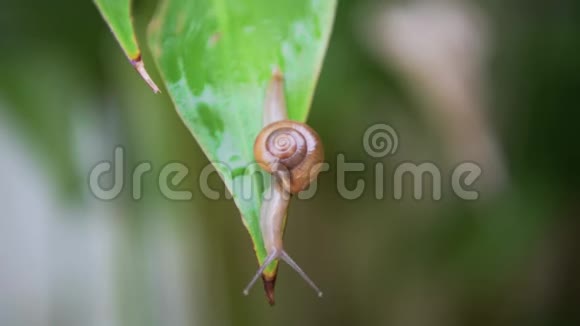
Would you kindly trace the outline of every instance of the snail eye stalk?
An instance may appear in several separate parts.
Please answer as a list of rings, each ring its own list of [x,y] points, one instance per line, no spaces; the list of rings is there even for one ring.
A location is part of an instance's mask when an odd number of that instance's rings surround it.
[[[313,290],[317,293],[318,297],[323,297],[323,293],[312,280],[299,266],[284,250],[273,252],[266,258],[264,262],[260,267],[252,279],[243,291],[244,295],[248,295],[250,290],[255,284],[262,274],[267,267],[268,266],[277,259],[281,259],[285,262],[300,275]]]

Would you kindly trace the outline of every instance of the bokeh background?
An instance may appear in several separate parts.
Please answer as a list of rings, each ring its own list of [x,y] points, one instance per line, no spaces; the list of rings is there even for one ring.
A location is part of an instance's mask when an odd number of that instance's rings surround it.
[[[336,169],[320,176],[320,191],[314,199],[292,202],[286,238],[286,248],[326,293],[320,301],[300,278],[283,264],[277,281],[277,306],[269,307],[259,286],[246,298],[240,292],[257,268],[249,238],[232,201],[204,199],[196,175],[208,162],[177,116],[166,94],[153,95],[127,62],[91,1],[1,0],[0,11],[0,326],[216,325],[580,325],[580,221],[578,99],[580,92],[580,2],[574,0],[542,1],[340,1],[334,31],[309,120],[324,141],[331,167],[335,167],[337,154],[343,153],[348,160],[366,163],[367,171],[348,175],[349,188],[362,178],[369,188],[360,200],[343,200],[336,189]],[[193,190],[194,200],[174,203],[162,197],[153,176],[145,179],[143,200],[132,201],[128,185],[118,199],[108,202],[92,197],[87,182],[90,169],[100,161],[111,159],[115,145],[125,146],[129,167],[150,160],[157,172],[166,162],[183,161],[193,170],[181,188]],[[413,200],[410,190],[402,201],[392,200],[392,170],[403,161],[438,163],[444,173],[462,161],[476,161],[485,171],[477,184],[482,198],[471,203],[454,197],[447,182],[442,201]],[[380,160],[367,156],[361,143],[365,129],[379,121],[395,127],[401,140],[398,153]],[[156,7],[154,0],[135,0],[135,21],[143,46],[147,23]],[[385,200],[374,199],[374,164],[385,164]],[[149,54],[144,54],[150,70],[155,70]],[[223,188],[216,176],[211,185]]]

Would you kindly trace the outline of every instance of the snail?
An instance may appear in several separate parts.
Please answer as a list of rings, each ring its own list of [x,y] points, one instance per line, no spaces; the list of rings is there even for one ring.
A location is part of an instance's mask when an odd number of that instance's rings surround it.
[[[284,94],[283,77],[279,69],[275,69],[271,80],[266,92],[263,121],[264,127],[257,136],[254,146],[254,156],[256,161],[264,170],[272,175],[272,180],[269,191],[266,190],[260,214],[260,226],[267,254],[266,258],[244,291],[246,295],[267,267],[276,260],[283,260],[292,268],[322,297],[322,293],[316,285],[291,257],[285,251],[283,245],[283,237],[289,203],[291,196],[307,188],[311,182],[315,180],[320,171],[324,157],[323,147],[319,136],[311,127],[299,122],[288,120]],[[266,292],[271,303],[273,303],[273,284],[270,293]]]

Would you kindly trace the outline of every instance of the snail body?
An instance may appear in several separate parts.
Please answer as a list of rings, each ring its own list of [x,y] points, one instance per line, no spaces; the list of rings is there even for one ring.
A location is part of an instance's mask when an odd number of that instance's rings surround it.
[[[315,284],[299,266],[285,251],[283,247],[283,237],[289,203],[291,196],[307,188],[311,182],[315,180],[321,169],[321,164],[324,159],[323,147],[319,136],[313,129],[304,123],[288,120],[284,95],[282,74],[276,69],[273,74],[270,84],[267,88],[264,109],[263,128],[258,135],[254,144],[254,156],[256,161],[264,170],[272,175],[272,182],[263,201],[260,214],[260,225],[265,247],[268,255],[244,291],[246,295],[267,267],[273,262],[279,259],[283,260],[297,272],[317,293],[320,298],[322,293]],[[268,300],[273,304],[273,283],[267,290]]]

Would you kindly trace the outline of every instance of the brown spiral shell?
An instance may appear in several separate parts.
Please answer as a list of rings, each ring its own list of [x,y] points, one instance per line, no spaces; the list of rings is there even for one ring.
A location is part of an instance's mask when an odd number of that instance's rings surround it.
[[[293,194],[297,193],[305,189],[317,176],[320,171],[321,165],[324,159],[323,147],[320,139],[317,133],[311,128],[305,124],[298,122],[287,120],[282,120],[268,125],[264,127],[257,137],[254,146],[254,155],[257,162],[263,169],[272,174],[289,175],[289,191]]]

